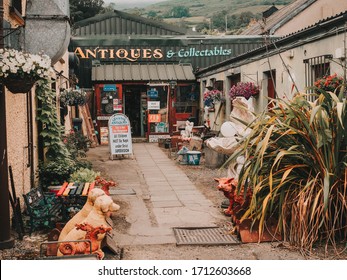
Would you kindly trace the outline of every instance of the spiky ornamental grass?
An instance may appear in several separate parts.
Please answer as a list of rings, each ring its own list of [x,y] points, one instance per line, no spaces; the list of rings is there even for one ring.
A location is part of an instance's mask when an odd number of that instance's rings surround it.
[[[243,218],[250,218],[259,222],[259,233],[263,231],[268,219],[277,219],[277,229],[283,236],[284,240],[289,241],[292,245],[300,247],[304,252],[310,251],[318,241],[324,241],[326,245],[331,244],[336,245],[337,241],[346,240],[347,228],[347,193],[346,180],[347,114],[346,101],[344,97],[344,91],[342,87],[338,94],[321,90],[317,100],[313,103],[309,103],[304,94],[299,94],[290,102],[282,100],[276,100],[277,105],[269,111],[259,115],[253,123],[248,124],[252,131],[249,135],[242,139],[237,149],[230,157],[226,164],[235,160],[240,155],[245,155],[246,161],[240,173],[239,180],[239,190],[242,185],[253,188],[253,196],[250,207]]]

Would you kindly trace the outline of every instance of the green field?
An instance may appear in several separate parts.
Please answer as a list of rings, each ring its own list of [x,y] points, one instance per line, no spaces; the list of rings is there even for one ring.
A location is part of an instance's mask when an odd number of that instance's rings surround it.
[[[261,16],[262,12],[266,10],[274,4],[279,9],[289,3],[293,2],[293,0],[270,1],[268,0],[189,0],[191,1],[183,0],[171,0],[169,1],[165,1],[142,8],[125,9],[126,12],[133,13],[146,17],[150,14],[155,14],[156,19],[169,23],[191,28],[200,24],[210,24],[210,20],[220,20],[221,12],[224,12],[226,16],[238,16],[242,13],[248,13],[250,12],[259,18]],[[189,17],[177,18],[168,17],[169,12],[174,8],[180,6],[185,7],[189,9]]]

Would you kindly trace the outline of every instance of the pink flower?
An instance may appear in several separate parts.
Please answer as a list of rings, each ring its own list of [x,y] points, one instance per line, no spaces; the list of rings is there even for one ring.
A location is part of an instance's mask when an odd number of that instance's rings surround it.
[[[232,100],[236,98],[238,96],[246,98],[247,100],[251,97],[253,97],[259,94],[259,87],[253,83],[251,82],[240,82],[232,86],[229,92],[230,99]]]

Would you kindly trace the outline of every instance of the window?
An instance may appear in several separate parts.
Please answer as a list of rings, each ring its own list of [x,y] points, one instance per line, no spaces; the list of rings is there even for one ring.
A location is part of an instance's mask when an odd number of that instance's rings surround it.
[[[314,86],[314,82],[318,79],[321,78],[326,75],[330,75],[330,60],[332,59],[332,55],[322,55],[324,56],[319,56],[312,58],[306,59],[304,60],[305,66],[305,76],[306,92],[308,93],[312,93],[314,92],[312,88]],[[317,98],[313,95],[312,95],[308,97],[308,101],[313,101]]]

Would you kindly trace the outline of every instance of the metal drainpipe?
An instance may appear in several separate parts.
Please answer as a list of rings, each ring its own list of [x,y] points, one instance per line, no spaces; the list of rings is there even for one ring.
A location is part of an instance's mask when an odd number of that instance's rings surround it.
[[[0,154],[0,216],[0,249],[5,249],[14,247],[14,240],[11,236],[10,229],[10,218],[9,199],[8,172],[7,149],[7,143],[6,120],[6,111],[5,96],[4,87],[1,83],[0,92]],[[4,13],[3,0],[0,0],[0,45],[1,49],[4,45],[3,36],[3,30],[4,20],[3,15]]]

